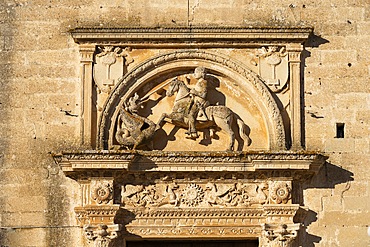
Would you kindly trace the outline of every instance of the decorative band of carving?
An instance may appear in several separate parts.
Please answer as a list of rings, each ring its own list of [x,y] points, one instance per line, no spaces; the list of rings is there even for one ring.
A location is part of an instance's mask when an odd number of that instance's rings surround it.
[[[86,224],[112,224],[114,220],[114,218],[120,207],[119,205],[114,205],[110,206],[104,205],[105,206],[98,205],[100,206],[96,206],[90,205],[92,206],[77,207],[76,206],[74,210],[76,214],[76,217],[81,226],[85,225]]]
[[[285,206],[278,205],[273,205],[269,204],[271,205],[264,205],[263,207],[266,214],[266,215],[270,216],[279,215],[295,215],[298,210],[299,210],[300,206],[298,205],[292,204],[294,205],[283,205]]]
[[[161,238],[170,236],[177,237],[179,236],[183,237],[187,236],[192,238],[199,237],[205,238],[203,237],[225,238],[242,237],[257,237],[261,234],[261,230],[259,226],[240,226],[226,227],[214,226],[192,227],[167,227],[163,226],[159,227],[130,227],[130,225],[122,235],[133,235],[140,236],[140,238],[150,237],[151,238]]]
[[[274,128],[272,135],[273,137],[270,143],[270,148],[282,150],[286,148],[285,138],[285,134],[282,117],[276,102],[266,86],[258,75],[241,65],[227,57],[226,57],[208,52],[196,50],[184,50],[160,55],[144,62],[127,74],[121,79],[105,104],[104,109],[99,122],[98,137],[98,143],[100,148],[107,148],[107,144],[109,133],[109,123],[114,112],[120,101],[120,98],[127,92],[128,88],[131,88],[137,80],[139,78],[156,68],[173,61],[185,59],[191,59],[208,61],[222,65],[243,76],[246,80],[250,82],[257,91],[265,104],[272,122],[270,127]]]
[[[263,208],[244,208],[240,209],[230,208],[225,209],[199,208],[174,209],[162,208],[164,209],[158,208],[149,210],[145,210],[138,208],[131,208],[130,212],[134,213],[136,218],[143,218],[152,217],[165,218],[169,217],[170,218],[176,217],[177,218],[187,217],[198,218],[212,218],[225,217],[229,218],[262,217],[265,215]]]

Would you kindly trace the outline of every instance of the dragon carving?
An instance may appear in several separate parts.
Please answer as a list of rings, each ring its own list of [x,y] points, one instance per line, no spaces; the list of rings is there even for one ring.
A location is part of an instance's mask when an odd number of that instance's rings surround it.
[[[145,148],[146,145],[148,149],[153,149],[152,139],[154,135],[157,125],[152,121],[148,119],[137,114],[138,110],[141,105],[138,94],[136,94],[130,98],[120,110],[120,114],[118,118],[117,133],[116,131],[115,137],[118,143],[122,146],[126,148],[135,150],[138,148]]]

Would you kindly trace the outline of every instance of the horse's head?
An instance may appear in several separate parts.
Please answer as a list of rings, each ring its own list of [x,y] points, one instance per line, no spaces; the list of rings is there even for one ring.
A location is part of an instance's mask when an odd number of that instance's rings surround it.
[[[166,96],[170,96],[168,97],[175,95],[173,94],[179,90],[179,87],[180,83],[184,83],[176,78],[174,78],[170,83],[168,89],[166,93]]]

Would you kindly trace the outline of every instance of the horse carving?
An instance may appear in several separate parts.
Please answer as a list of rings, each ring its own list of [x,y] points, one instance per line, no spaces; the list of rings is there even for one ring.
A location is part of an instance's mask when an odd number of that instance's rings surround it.
[[[204,110],[208,120],[204,121],[197,120],[196,125],[197,129],[210,129],[211,139],[216,137],[215,131],[219,129],[223,130],[229,135],[230,141],[227,150],[230,151],[234,150],[235,138],[235,134],[232,127],[236,122],[240,136],[248,146],[251,144],[251,140],[248,135],[248,127],[240,117],[227,107],[222,105],[218,105],[214,106],[206,106]],[[157,124],[160,127],[162,123],[167,117],[175,125],[186,129],[189,125],[188,114],[189,107],[191,99],[190,90],[183,81],[176,79],[172,80],[166,93],[166,96],[171,97],[177,92],[174,105],[171,114],[163,113]]]

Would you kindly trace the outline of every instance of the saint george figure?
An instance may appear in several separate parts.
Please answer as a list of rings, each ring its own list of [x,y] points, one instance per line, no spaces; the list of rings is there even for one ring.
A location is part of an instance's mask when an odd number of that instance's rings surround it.
[[[199,136],[196,129],[195,124],[196,118],[197,120],[198,113],[206,119],[204,120],[208,120],[205,112],[205,108],[210,104],[206,99],[207,95],[207,81],[205,78],[206,72],[204,67],[197,67],[194,72],[194,76],[197,80],[196,85],[190,91],[190,95],[191,99],[188,106],[187,111],[188,116],[189,128],[186,134],[187,134],[186,138],[196,140]]]

